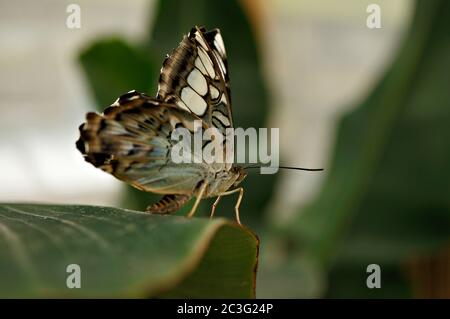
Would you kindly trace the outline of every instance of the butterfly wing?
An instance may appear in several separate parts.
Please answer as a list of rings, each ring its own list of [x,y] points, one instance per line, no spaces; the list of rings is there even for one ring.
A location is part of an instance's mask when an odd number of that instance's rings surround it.
[[[164,61],[160,76],[157,98],[163,101],[176,104],[180,108],[189,112],[200,118],[210,127],[214,126],[224,134],[226,129],[233,127],[230,92],[230,88],[226,54],[222,37],[218,29],[207,31],[203,28],[194,27],[188,35],[184,37],[180,44]]]
[[[203,180],[208,168],[205,163],[174,163],[171,159],[171,150],[175,142],[170,138],[174,129],[181,127],[187,128],[190,132],[194,132],[193,121],[197,119],[194,115],[181,109],[174,105],[156,100],[135,91],[131,91],[121,97],[101,114],[93,113],[87,113],[86,122],[80,126],[80,138],[77,142],[77,147],[84,156],[86,161],[141,190],[162,194],[192,194],[198,183]],[[190,154],[195,157],[202,155]]]
[[[171,151],[175,142],[170,139],[174,129],[181,126],[187,128],[193,135],[194,129],[194,121],[200,119],[204,128],[215,127],[225,136],[226,128],[233,128],[228,68],[225,49],[219,29],[209,31],[195,27],[182,41],[178,47],[164,61],[160,77],[157,98],[153,99],[134,90],[122,96],[102,114],[88,113],[85,123],[80,126],[81,136],[76,145],[87,161],[109,173],[141,190],[163,194],[191,194],[210,171],[231,170],[231,163],[209,165],[204,162],[201,154],[190,154],[192,158],[201,158],[189,163],[174,163],[171,158]],[[224,145],[225,159],[233,159],[233,143]]]

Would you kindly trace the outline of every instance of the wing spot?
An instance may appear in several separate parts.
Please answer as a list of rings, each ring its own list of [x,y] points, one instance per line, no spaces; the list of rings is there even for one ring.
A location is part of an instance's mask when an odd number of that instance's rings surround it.
[[[196,68],[200,70],[200,72],[204,75],[208,75],[208,73],[205,68],[200,58],[201,57],[197,57],[195,61],[195,64]]]
[[[182,90],[181,94],[181,98],[191,111],[195,113],[196,115],[201,116],[205,113],[207,106],[207,104],[203,98],[193,90],[189,87],[184,87]]]
[[[229,119],[220,112],[218,111],[214,111],[212,114],[213,118],[214,117],[219,121],[225,126],[229,127],[231,123],[230,123]]]
[[[214,43],[215,46],[219,51],[224,58],[226,55],[225,46],[222,37],[220,33],[215,34]]]
[[[187,79],[188,84],[198,93],[203,96],[208,92],[207,87],[207,83],[205,77],[201,74],[202,73],[195,68],[194,68],[189,75]]]
[[[214,98],[214,100],[218,98],[219,96],[219,92],[217,88],[212,85],[210,85],[209,87],[210,89],[210,93],[213,100]]]
[[[223,76],[224,77],[226,73],[226,68],[224,63],[221,57],[220,57],[218,52],[214,50],[213,53],[218,63]]]
[[[189,112],[191,112],[191,110],[189,108],[182,100],[178,99],[177,98],[176,104],[181,108]]]
[[[198,50],[198,54],[208,74],[211,78],[215,78],[215,75],[213,63],[210,58],[207,54],[205,50],[201,47],[199,47]]]
[[[196,33],[195,31],[195,38],[200,45],[206,50],[208,50],[208,48],[201,34],[197,31]]]

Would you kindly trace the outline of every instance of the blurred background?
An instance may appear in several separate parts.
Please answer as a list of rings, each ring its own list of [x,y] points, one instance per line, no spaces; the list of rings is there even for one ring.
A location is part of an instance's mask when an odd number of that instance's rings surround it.
[[[159,71],[164,58],[194,25],[220,28],[228,53],[235,125],[242,127],[279,127],[282,165],[325,168],[325,172],[315,173],[286,171],[273,176],[260,175],[253,171],[244,183],[245,193],[240,216],[261,238],[261,255],[257,291],[257,297],[292,298],[450,297],[450,143],[450,89],[450,4],[444,1],[382,0],[377,1],[351,0],[337,2],[330,0],[240,0],[220,1],[192,0],[67,1],[46,0],[38,1],[0,1],[0,95],[0,201],[14,201],[91,204],[143,209],[158,197],[136,191],[85,162],[75,147],[79,127],[87,111],[101,110],[131,88],[155,96]],[[381,267],[381,288],[369,289],[366,283],[370,263]],[[373,2],[381,8],[381,28],[369,29],[367,8]],[[71,3],[80,5],[81,28],[69,28],[66,22],[71,13],[66,10]],[[232,217],[234,197],[222,202],[217,214]],[[206,214],[211,203],[201,206]]]

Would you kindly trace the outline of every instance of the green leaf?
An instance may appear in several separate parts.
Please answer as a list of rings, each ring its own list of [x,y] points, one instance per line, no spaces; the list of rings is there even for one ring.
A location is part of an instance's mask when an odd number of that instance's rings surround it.
[[[261,248],[259,262],[257,292],[258,298],[316,298],[323,295],[324,288],[325,284],[323,274],[323,270],[320,265],[314,259],[309,256],[303,254],[297,250],[292,250],[288,242],[284,240],[282,236],[268,232],[259,233],[264,240],[264,244]]]
[[[252,232],[224,219],[187,219],[183,217],[152,215],[136,211],[104,207],[16,204],[1,204],[0,212],[0,297],[75,297],[79,298],[100,297],[113,297],[250,298],[254,297],[255,279],[259,241]],[[81,266],[81,288],[69,289],[65,283],[70,274],[65,270],[70,263]]]
[[[100,40],[92,44],[81,53],[80,57],[80,61],[97,102],[97,107],[100,112],[114,102],[117,97],[133,89],[146,93],[155,93],[150,91],[152,84],[157,77],[157,69],[152,62],[150,56],[143,51],[137,49],[121,39],[112,37]]]

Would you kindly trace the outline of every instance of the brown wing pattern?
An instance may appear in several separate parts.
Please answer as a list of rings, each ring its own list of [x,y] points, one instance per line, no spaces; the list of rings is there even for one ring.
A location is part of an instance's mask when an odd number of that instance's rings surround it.
[[[175,142],[171,140],[171,134],[175,128],[182,126],[193,132],[193,123],[195,116],[173,105],[158,101],[136,91],[131,91],[121,97],[101,114],[91,113],[86,114],[86,122],[80,126],[80,137],[76,144],[78,149],[84,156],[86,161],[141,190],[164,194],[191,194],[207,169],[204,164],[186,163],[177,164],[172,162],[170,154],[172,146]]]
[[[179,45],[164,61],[160,76],[157,98],[168,103],[173,103],[182,109],[191,112],[201,119],[209,126],[214,126],[222,132],[233,126],[231,106],[230,89],[226,53],[221,35],[218,29],[207,31],[203,28],[194,27]]]

